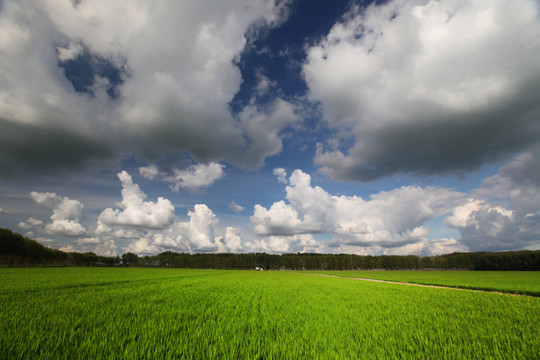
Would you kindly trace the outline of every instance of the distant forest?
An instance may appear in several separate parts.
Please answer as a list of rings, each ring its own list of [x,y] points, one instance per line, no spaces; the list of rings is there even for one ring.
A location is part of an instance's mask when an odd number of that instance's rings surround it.
[[[100,256],[90,252],[84,253],[71,252],[69,253],[47,248],[36,241],[22,236],[7,229],[0,229],[0,266],[7,267],[36,266],[111,266],[186,268],[213,269],[249,269],[262,268],[266,270],[430,270],[525,270],[540,271],[540,250],[532,251],[454,253],[435,256],[404,256],[384,255],[380,256],[337,254],[297,253],[289,254],[243,253],[236,254],[228,253],[200,253],[194,254],[166,252],[151,256],[140,256],[130,253],[114,257]]]

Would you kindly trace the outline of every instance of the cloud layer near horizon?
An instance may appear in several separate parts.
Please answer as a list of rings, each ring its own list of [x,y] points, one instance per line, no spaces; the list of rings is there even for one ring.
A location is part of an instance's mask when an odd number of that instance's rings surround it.
[[[83,203],[51,193],[32,192],[31,196],[35,202],[50,209],[53,214],[48,223],[31,217],[18,225],[33,235],[59,235],[77,237],[65,250],[89,250],[108,255],[128,251],[140,254],[153,254],[168,250],[187,252],[315,252],[369,254],[407,254],[430,255],[458,251],[493,251],[525,249],[536,245],[540,230],[540,182],[536,175],[539,169],[536,151],[519,155],[502,167],[498,174],[485,179],[480,187],[468,193],[440,187],[405,186],[372,194],[367,200],[357,196],[332,195],[322,188],[311,184],[311,176],[297,169],[288,178],[285,169],[275,169],[276,181],[285,184],[285,199],[275,202],[268,208],[255,204],[251,218],[253,236],[233,226],[222,226],[213,211],[206,204],[196,204],[187,213],[187,221],[179,220],[169,200],[161,197],[155,202],[146,200],[146,195],[125,171],[118,173],[122,188],[122,201],[118,204],[121,209],[106,208],[97,218],[96,226],[86,229],[81,224]],[[457,238],[435,238],[430,234],[429,223],[437,219],[461,235]],[[232,211],[240,210],[233,201]]]
[[[269,209],[256,205],[251,220],[256,234],[282,243],[278,245],[283,248],[283,243],[296,243],[299,235],[330,234],[331,240],[316,243],[310,250],[317,251],[377,254],[419,254],[426,255],[458,251],[493,251],[518,250],[538,245],[540,234],[540,165],[537,161],[540,151],[536,150],[519,155],[503,166],[497,174],[484,180],[479,188],[469,193],[438,187],[405,186],[397,189],[372,194],[368,201],[356,196],[338,196],[330,194],[320,187],[311,185],[311,176],[296,169],[286,182],[284,169],[273,171],[279,181],[288,183],[285,199],[272,204]],[[425,226],[437,218],[444,218],[445,225],[460,232],[459,239],[433,239]]]
[[[409,186],[372,194],[368,201],[356,196],[338,196],[330,194],[320,187],[311,185],[311,177],[300,170],[294,171],[289,178],[285,199],[274,203],[269,209],[256,205],[251,220],[256,234],[278,238],[283,242],[297,242],[297,235],[330,234],[331,240],[317,244],[319,251],[379,254],[419,254],[426,255],[457,251],[491,251],[518,250],[537,245],[540,234],[540,183],[538,158],[540,151],[536,149],[516,157],[502,167],[498,174],[483,180],[481,187],[467,194],[446,188]],[[460,232],[459,239],[433,239],[425,226],[436,218],[444,218],[445,225]],[[285,174],[282,169],[274,172],[280,182],[284,181]]]
[[[320,187],[311,185],[311,177],[300,170],[295,170],[289,178],[286,190],[286,201],[276,202],[268,209],[256,204],[251,220],[256,234],[263,236],[286,237],[294,237],[298,235],[327,234],[331,236],[330,241],[325,242],[324,247],[331,252],[342,252],[346,249],[355,253],[370,252],[375,248],[390,250],[416,244],[429,242],[426,237],[428,232],[424,225],[428,222],[449,212],[464,201],[465,194],[447,189],[431,187],[425,188],[410,186],[371,195],[369,201],[356,196],[336,196],[328,193]],[[283,180],[281,171],[276,171],[279,181]],[[446,251],[453,249],[449,246]]]

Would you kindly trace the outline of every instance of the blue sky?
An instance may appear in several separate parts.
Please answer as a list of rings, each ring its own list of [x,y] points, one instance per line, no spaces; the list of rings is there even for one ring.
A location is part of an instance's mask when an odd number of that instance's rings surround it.
[[[429,255],[460,251],[498,251],[540,248],[540,86],[540,3],[534,0],[356,1],[159,1],[4,1],[0,6],[0,225],[64,251],[90,251],[107,256],[131,252],[143,255],[164,252],[302,252]]]

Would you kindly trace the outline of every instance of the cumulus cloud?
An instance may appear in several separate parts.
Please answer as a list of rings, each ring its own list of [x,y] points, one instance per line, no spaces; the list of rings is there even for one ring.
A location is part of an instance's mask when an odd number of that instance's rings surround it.
[[[186,252],[204,252],[235,251],[241,249],[241,239],[237,229],[232,227],[227,227],[224,235],[220,236],[216,234],[217,226],[219,221],[215,214],[205,204],[196,204],[193,209],[188,211],[189,221],[185,222],[181,221],[175,222],[165,229],[159,230],[148,230],[140,235],[129,243],[127,251],[142,255],[149,254],[154,254],[168,250]]]
[[[273,236],[265,237],[261,239],[257,239],[252,242],[247,242],[246,247],[252,252],[279,253],[295,253],[299,252],[304,253],[318,253],[323,252],[324,246],[319,242],[315,240],[311,234],[297,234],[299,235],[285,236]]]
[[[297,122],[301,119],[298,106],[288,101],[279,98],[262,108],[254,104],[246,106],[238,115],[241,126],[250,140],[245,153],[241,155],[241,162],[245,164],[249,168],[260,168],[264,163],[264,159],[269,156],[281,152],[283,145],[280,133],[286,126]]]
[[[156,202],[145,202],[145,195],[125,171],[118,174],[123,186],[122,195],[122,210],[105,209],[99,217],[95,233],[97,237],[80,239],[75,243],[82,245],[97,243],[96,252],[116,254],[122,246],[124,252],[131,252],[142,255],[155,254],[165,251],[192,252],[240,252],[243,248],[242,239],[238,228],[228,226],[224,229],[218,226],[220,220],[206,204],[197,204],[187,212],[188,221],[174,221],[174,209],[168,200],[161,199]]]
[[[216,3],[165,1],[153,5],[143,1],[89,1],[75,2],[5,0],[0,15],[0,63],[9,65],[0,67],[0,154],[1,175],[27,175],[27,169],[44,172],[88,166],[98,161],[113,160],[120,154],[133,153],[153,162],[162,159],[170,152],[187,151],[196,160],[205,163],[213,161],[228,161],[243,167],[256,167],[263,163],[265,156],[279,150],[279,137],[268,140],[261,148],[254,146],[263,136],[251,128],[250,121],[238,121],[230,112],[228,105],[236,94],[242,81],[237,62],[249,38],[257,37],[258,29],[279,26],[288,16],[288,2],[277,2],[236,0]],[[270,113],[270,130],[277,132],[288,120],[278,121]],[[72,71],[75,64],[84,71],[84,77]],[[28,144],[32,144],[32,151],[28,151]]]
[[[465,252],[469,251],[468,247],[464,245],[458,240],[452,238],[448,239],[444,238],[445,239],[425,239],[419,242],[407,244],[396,248],[395,247],[389,248],[375,245],[367,247],[363,247],[351,245],[341,245],[337,248],[328,248],[328,252],[345,253],[351,253],[363,255],[406,255],[415,254],[421,256],[430,256],[456,252]]]
[[[156,202],[146,201],[146,195],[125,170],[117,174],[122,186],[122,200],[119,204],[120,209],[107,208],[99,215],[95,232],[96,237],[80,238],[75,244],[84,245],[96,244],[96,251],[105,254],[115,254],[119,252],[121,247],[126,251],[143,255],[160,253],[164,251],[197,252],[210,252],[227,251],[240,252],[243,248],[242,241],[238,228],[228,226],[224,229],[218,226],[220,220],[206,204],[197,204],[187,212],[188,221],[177,221],[173,206],[169,200],[160,197]],[[159,170],[153,171],[151,166],[140,172],[150,174],[159,174]]]
[[[231,201],[230,205],[229,203],[229,208],[233,211],[237,213],[239,213],[245,210],[245,207],[242,206],[237,204],[233,201]]]
[[[76,244],[81,245],[88,245],[90,244],[95,245],[100,243],[100,239],[97,237],[87,237],[85,238],[81,238],[75,241]]]
[[[540,151],[537,150],[520,154],[501,168],[499,173],[484,180],[481,187],[473,193],[468,203],[456,208],[446,220],[447,225],[460,231],[461,237],[460,241],[474,251],[486,251],[517,250],[537,245],[540,237],[540,183],[538,176],[540,166],[537,161]]]
[[[41,230],[48,234],[54,235],[78,236],[86,233],[86,230],[80,223],[82,215],[83,205],[81,202],[60,196],[54,193],[42,193],[33,191],[29,194],[35,202],[53,211],[53,213],[50,218],[51,221],[45,224],[40,220],[29,218],[26,223],[23,222],[19,223],[19,226],[26,229],[44,226]]]
[[[477,200],[473,200],[467,204],[459,207],[454,210],[452,215],[446,219],[446,224],[450,227],[455,228],[460,230],[462,237],[461,241],[468,245],[470,249],[474,251],[485,250],[505,250],[509,246],[503,242],[511,243],[515,241],[512,237],[516,229],[512,229],[515,221],[513,211],[494,205]]]
[[[22,221],[18,223],[18,227],[22,228],[26,230],[29,230],[36,227],[40,227],[44,225],[44,222],[41,220],[31,217],[27,219],[26,222]]]
[[[204,204],[197,204],[194,208],[187,213],[191,220],[187,223],[186,230],[186,234],[193,249],[201,251],[213,251],[217,250],[217,245],[214,236],[214,229],[218,222],[219,221],[213,212]]]
[[[97,255],[104,256],[115,256],[119,255],[119,251],[118,247],[113,239],[108,239],[102,242],[101,242],[95,247],[94,251]]]
[[[122,185],[122,200],[120,204],[122,210],[109,208],[103,210],[99,217],[98,222],[105,225],[110,225],[131,226],[152,229],[162,229],[170,225],[174,217],[174,207],[169,200],[159,197],[157,202],[145,201],[146,195],[133,181],[131,176],[125,171],[118,173],[118,177]]]
[[[77,250],[71,245],[67,245],[63,247],[60,247],[59,250],[61,251],[70,253],[68,252],[76,252]]]
[[[276,87],[278,82],[270,80],[267,76],[266,76],[259,71],[255,72],[255,76],[257,80],[257,84],[255,88],[256,94],[259,97],[267,95],[271,89]]]
[[[56,47],[57,52],[58,54],[58,58],[61,62],[70,60],[74,60],[82,54],[84,49],[82,45],[77,43],[71,42],[73,43],[69,43],[67,47],[62,47],[60,46]]]
[[[275,236],[284,242],[283,236],[292,237],[296,235],[324,233],[333,237],[325,246],[336,249],[343,246],[369,247],[376,246],[387,248],[395,248],[426,241],[427,231],[423,226],[428,222],[450,212],[465,200],[465,195],[449,189],[430,187],[425,188],[410,186],[371,195],[369,201],[356,196],[336,196],[328,193],[320,187],[311,185],[311,176],[299,170],[295,170],[290,176],[286,190],[286,200],[277,201],[268,209],[260,205],[255,205],[251,219],[255,233],[261,236]]]
[[[416,1],[396,0],[365,8],[356,6],[317,44],[308,49],[303,71],[311,99],[320,103],[326,121],[337,133],[342,143],[320,144],[314,160],[322,173],[334,179],[357,180],[370,180],[398,173],[418,175],[440,175],[466,172],[538,144],[540,137],[537,121],[540,111],[537,95],[540,83],[540,14],[538,2],[530,0],[508,1],[472,0]],[[353,137],[353,145],[340,133]]]
[[[180,187],[187,190],[194,190],[211,186],[216,181],[223,177],[225,165],[213,162],[206,164],[191,165],[186,169],[175,169],[164,171],[160,171],[156,165],[138,168],[141,175],[149,179],[154,179],[155,177],[159,177],[163,180],[173,184],[172,188],[178,192]]]
[[[152,180],[158,176],[160,172],[158,166],[156,165],[150,165],[148,166],[139,168],[139,174],[144,177],[148,179]]]
[[[146,238],[142,238],[135,241],[131,242],[127,248],[127,252],[136,253],[134,254],[142,255],[146,255],[155,254],[160,252],[160,247],[159,247],[151,242],[150,239]]]
[[[234,227],[230,226],[226,228],[225,234],[222,241],[224,247],[224,251],[231,252],[241,252],[243,249],[242,238],[241,238],[239,229]]]
[[[285,169],[283,168],[276,168],[273,170],[273,174],[276,176],[277,176],[279,182],[285,184],[287,184],[287,173]]]

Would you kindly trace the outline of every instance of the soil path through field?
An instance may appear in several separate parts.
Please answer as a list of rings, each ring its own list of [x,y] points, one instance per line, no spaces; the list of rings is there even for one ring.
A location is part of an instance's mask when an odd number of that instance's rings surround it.
[[[311,275],[327,277],[336,278],[355,280],[375,282],[405,285],[423,287],[435,288],[456,290],[463,291],[469,291],[487,293],[492,293],[504,295],[516,296],[537,297],[532,295],[516,294],[507,292],[486,290],[474,289],[437,285],[422,284],[388,280],[374,279],[367,278],[349,277],[339,276],[335,275],[321,274],[309,273],[306,275]]]

